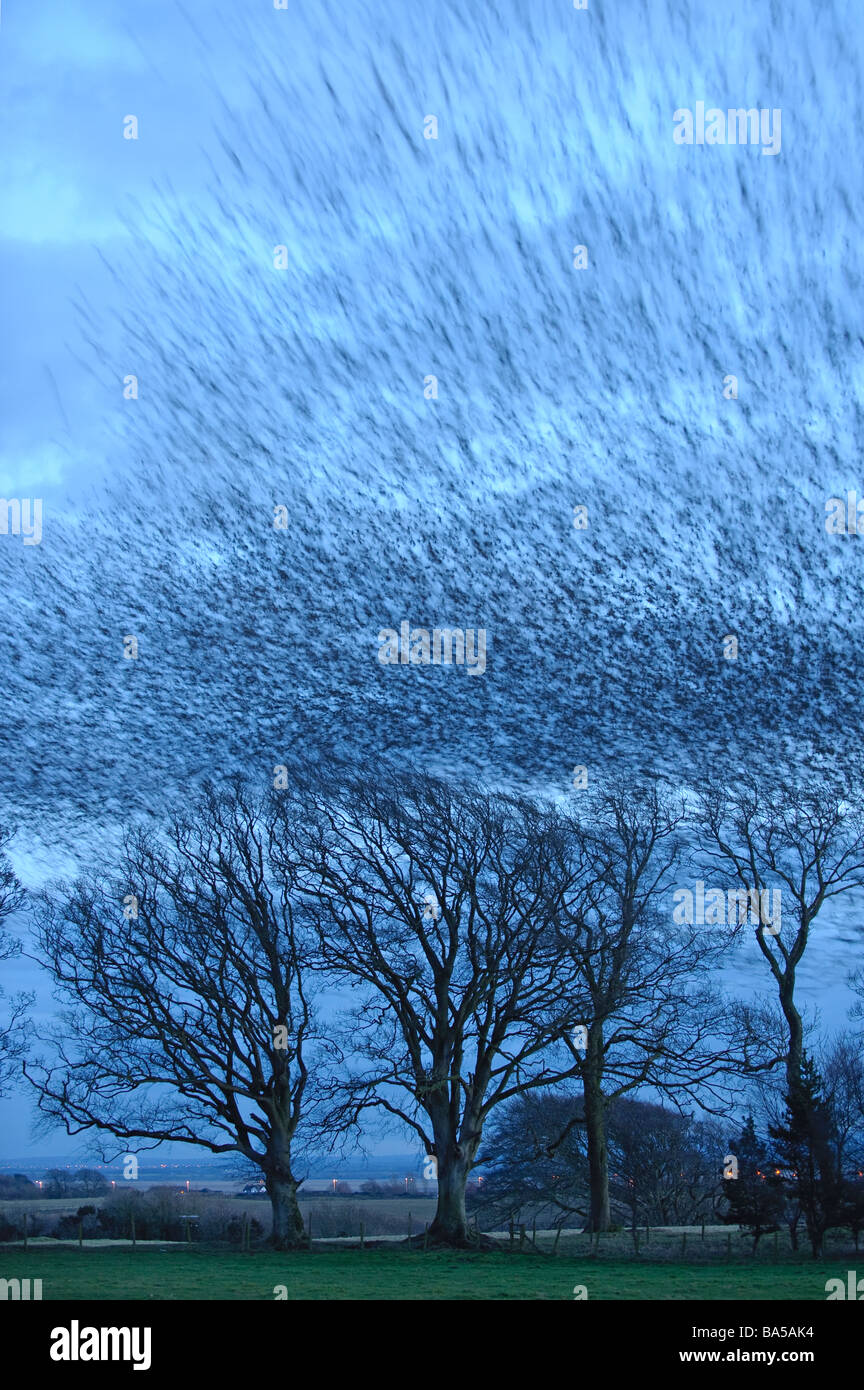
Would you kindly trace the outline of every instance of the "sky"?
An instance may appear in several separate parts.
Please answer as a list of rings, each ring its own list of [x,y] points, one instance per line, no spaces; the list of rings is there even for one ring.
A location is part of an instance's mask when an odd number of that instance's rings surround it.
[[[270,770],[293,740],[344,748],[416,754],[438,767],[478,767],[559,794],[575,762],[643,761],[684,781],[700,758],[721,766],[776,735],[802,758],[818,736],[855,760],[861,561],[857,543],[824,535],[824,499],[858,485],[864,354],[861,326],[861,12],[856,3],[599,3],[421,0],[302,3],[79,0],[5,0],[0,28],[0,259],[7,331],[0,340],[0,495],[45,499],[45,539],[38,549],[1,535],[7,695],[3,813],[21,827],[12,858],[28,887],[73,871],[95,841],[207,770]],[[374,663],[375,633],[402,620],[457,621],[490,629],[489,674],[444,689],[433,671],[384,672]],[[780,147],[676,144],[674,112],[698,105],[783,111]],[[828,921],[825,954],[803,977],[808,996],[834,1027],[844,1022],[858,911],[844,904]],[[29,1145],[29,1101],[1,1101],[0,1155]],[[283,561],[254,518],[285,495],[296,523]],[[109,667],[100,643],[132,627],[159,660]],[[725,667],[703,676],[726,631],[743,632],[739,686]],[[594,527],[574,560],[573,505],[590,501]],[[3,977],[8,990],[37,984],[32,964],[20,960]],[[140,375],[140,410],[121,396],[127,373]],[[291,265],[279,280],[271,255],[284,242]],[[440,379],[441,401],[423,398],[428,373]],[[729,372],[740,381],[740,399],[722,394]],[[429,113],[439,120],[437,141],[422,134]],[[588,268],[574,268],[575,246],[587,246]],[[137,116],[138,139],[123,138],[127,116]],[[39,1017],[52,1008],[40,982]]]
[[[35,5],[7,0],[2,21],[3,206],[0,218],[6,310],[15,332],[3,341],[4,404],[0,442],[0,479],[5,495],[36,488],[54,497],[84,487],[110,465],[104,436],[107,401],[85,366],[73,304],[79,295],[92,304],[116,304],[116,291],[105,262],[129,236],[125,222],[135,198],[147,199],[157,179],[176,179],[190,198],[206,177],[203,148],[208,120],[208,83],[215,79],[226,94],[234,93],[232,55],[220,47],[218,30],[204,21],[205,43],[199,43],[182,7],[158,0],[137,9],[102,0],[83,0]],[[139,140],[123,139],[123,116],[140,112]]]

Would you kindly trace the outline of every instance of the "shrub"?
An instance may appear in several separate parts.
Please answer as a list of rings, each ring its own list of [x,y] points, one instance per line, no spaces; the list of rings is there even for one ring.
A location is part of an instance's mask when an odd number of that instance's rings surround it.
[[[31,1198],[37,1198],[41,1195],[35,1183],[22,1174],[15,1174],[11,1175],[0,1175],[0,1198],[8,1200],[24,1197]]]
[[[0,1214],[0,1242],[21,1241],[24,1235],[25,1211]],[[35,1215],[28,1210],[27,1233],[29,1237],[34,1237],[45,1233],[48,1223],[45,1218]]]
[[[58,1219],[51,1234],[58,1239],[65,1239],[78,1238],[79,1230],[85,1239],[98,1238],[104,1234],[100,1219],[93,1206],[80,1208],[76,1215],[68,1214]]]
[[[389,1234],[408,1236],[407,1222],[408,1210],[397,1215],[379,1210],[374,1202],[356,1202],[337,1207],[326,1202],[317,1202],[301,1208],[307,1229],[311,1219],[313,1240],[319,1238],[340,1237],[358,1239],[362,1222],[367,1237]],[[415,1214],[413,1220],[414,1235],[423,1231],[423,1224]]]

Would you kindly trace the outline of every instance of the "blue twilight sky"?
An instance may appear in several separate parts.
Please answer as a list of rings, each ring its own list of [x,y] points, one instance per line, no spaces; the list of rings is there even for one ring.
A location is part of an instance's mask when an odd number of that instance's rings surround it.
[[[134,230],[175,268],[189,262],[232,291],[230,353],[244,421],[281,420],[280,449],[320,509],[324,558],[296,594],[284,685],[269,700],[286,719],[273,738],[306,737],[303,708],[359,728],[367,715],[410,748],[428,714],[433,753],[471,704],[454,758],[507,770],[549,730],[553,748],[520,769],[534,786],[560,792],[589,739],[614,679],[639,708],[658,679],[637,683],[627,647],[606,651],[583,718],[575,676],[553,697],[549,666],[577,650],[580,622],[564,569],[574,499],[624,498],[610,531],[621,540],[621,572],[614,571],[615,539],[594,563],[613,606],[632,611],[631,579],[654,614],[657,549],[667,590],[691,617],[707,607],[699,582],[731,554],[741,554],[740,624],[763,607],[784,622],[795,612],[858,663],[853,606],[862,581],[852,548],[825,550],[825,570],[794,579],[826,545],[820,515],[824,497],[860,484],[860,431],[864,414],[860,131],[864,17],[859,0],[730,0],[590,0],[585,12],[562,0],[293,0],[281,11],[268,0],[5,0],[0,27],[0,250],[5,331],[0,338],[0,496],[45,499],[45,557],[53,564],[51,517],[82,523],[62,534],[68,590],[83,606],[63,622],[69,660],[52,668],[33,553],[22,550],[8,632],[31,632],[41,665],[16,651],[14,718],[0,735],[7,776],[0,807],[8,819],[29,808],[12,856],[28,887],[75,868],[88,842],[127,813],[122,784],[138,778],[144,805],[206,762],[176,712],[213,731],[207,757],[223,768],[253,756],[269,767],[279,756],[264,714],[223,732],[219,722],[235,694],[242,717],[259,696],[245,683],[251,660],[202,695],[178,681],[192,659],[164,648],[163,675],[128,709],[96,664],[92,692],[70,654],[86,650],[105,594],[89,592],[105,558],[88,528],[110,488],[141,488],[163,444],[155,427],[172,368],[131,350],[120,320],[158,299],[157,275]],[[359,558],[332,587],[350,593],[386,549],[397,536],[427,604],[466,603],[468,618],[512,597],[513,628],[530,639],[518,600],[551,617],[536,646],[450,704],[422,706],[414,685],[396,715],[386,696],[316,659],[306,645],[327,575]],[[673,142],[673,111],[699,103],[782,109],[782,149],[682,147]],[[804,995],[831,1027],[843,1026],[858,941],[857,910],[847,903],[826,916],[825,951],[802,972]],[[273,288],[248,289],[280,241],[292,249],[278,349],[259,359],[243,298],[267,316]],[[367,606],[318,621],[327,650],[345,645],[341,621],[376,630],[407,615],[410,589],[385,573]],[[206,499],[227,474],[189,409],[182,488]],[[238,189],[218,131],[274,169],[282,200]],[[143,361],[142,407],[155,411],[152,456],[126,431],[119,382]],[[0,1157],[29,1146],[30,1102],[17,1096],[0,1104]],[[416,427],[426,407],[412,384],[434,368],[442,375],[441,436]],[[50,995],[24,959],[4,970],[4,989],[38,987],[40,1020],[50,1018]],[[178,296],[149,321],[157,344],[164,312],[193,343],[199,315]],[[786,508],[814,530],[804,558],[784,531]],[[741,374],[741,410],[729,411],[718,386],[727,370]],[[593,278],[573,281],[572,246],[588,242]],[[256,87],[272,96],[273,130],[256,125]],[[429,521],[414,523],[413,507],[429,506],[442,555],[428,556]],[[339,506],[368,522],[370,563]],[[182,575],[162,606],[183,628]],[[462,521],[477,543],[447,570]],[[837,735],[856,757],[850,698]],[[240,227],[230,228],[216,196],[222,179]],[[422,140],[426,114],[439,117],[439,142]],[[139,139],[122,138],[128,114],[139,118]],[[500,569],[483,571],[485,541]],[[68,1152],[61,1135],[39,1151]],[[718,600],[718,633],[732,621]],[[684,528],[684,498],[699,524]],[[589,284],[577,308],[564,298]],[[788,656],[767,654],[781,674]]]

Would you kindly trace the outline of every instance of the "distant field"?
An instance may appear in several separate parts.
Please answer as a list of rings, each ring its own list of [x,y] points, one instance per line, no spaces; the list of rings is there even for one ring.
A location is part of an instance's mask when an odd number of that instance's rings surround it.
[[[100,1206],[101,1198],[96,1198],[80,1196],[72,1198],[36,1199],[27,1198],[19,1199],[0,1199],[0,1214],[19,1215],[25,1211],[55,1215],[63,1215],[75,1211],[84,1204]]]
[[[848,1262],[785,1261],[775,1266],[735,1260],[721,1267],[675,1262],[649,1264],[638,1261],[580,1259],[504,1251],[480,1254],[426,1253],[398,1248],[366,1250],[322,1246],[308,1254],[254,1253],[250,1255],[183,1247],[132,1249],[23,1249],[0,1247],[0,1277],[42,1278],[44,1300],[274,1300],[274,1285],[287,1285],[289,1300],[572,1300],[574,1285],[585,1285],[590,1300],[825,1300],[825,1281],[830,1277],[846,1278]]]
[[[436,1207],[435,1197],[385,1198],[332,1195],[317,1193],[306,1194],[299,1193],[300,1207],[306,1222],[312,1209],[313,1231],[323,1236],[359,1236],[361,1221],[366,1225],[367,1234],[374,1234],[377,1230],[408,1235],[409,1214],[413,1233],[422,1232],[424,1225],[433,1219]],[[55,1217],[76,1213],[81,1205],[101,1206],[103,1198],[77,1196],[48,1199],[0,1199],[0,1213],[21,1217],[25,1211],[35,1215]],[[183,1197],[190,1212],[196,1212],[207,1200],[227,1205],[239,1216],[246,1214],[258,1221],[267,1233],[271,1227],[271,1207],[268,1199],[235,1197],[229,1192],[209,1192],[204,1194],[193,1191]],[[141,1183],[140,1190],[145,1193],[149,1186]]]

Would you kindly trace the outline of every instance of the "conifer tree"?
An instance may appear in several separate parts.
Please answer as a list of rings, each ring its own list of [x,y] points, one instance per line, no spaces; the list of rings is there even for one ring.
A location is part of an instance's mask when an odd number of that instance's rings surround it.
[[[778,1230],[783,1210],[784,1200],[778,1179],[774,1172],[769,1149],[757,1133],[752,1113],[749,1113],[737,1143],[732,1144],[731,1151],[737,1161],[737,1176],[724,1180],[724,1196],[728,1205],[723,1217],[726,1224],[737,1224],[752,1233],[754,1253],[762,1235]]]
[[[781,1123],[768,1130],[775,1143],[775,1152],[784,1191],[801,1207],[814,1259],[823,1255],[825,1231],[842,1220],[842,1180],[832,1139],[832,1123],[829,1105],[823,1094],[822,1079],[812,1059],[805,1054],[802,1063],[800,1081],[791,1086],[787,1094],[785,1116]]]

